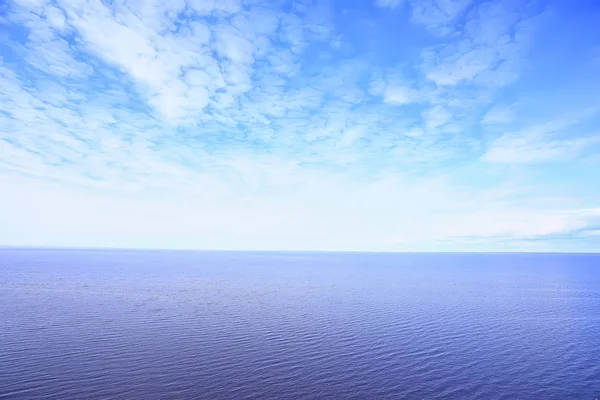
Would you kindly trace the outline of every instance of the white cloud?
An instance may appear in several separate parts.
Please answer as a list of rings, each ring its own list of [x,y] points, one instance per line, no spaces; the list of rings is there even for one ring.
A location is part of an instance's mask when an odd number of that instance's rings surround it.
[[[539,14],[530,15],[526,13],[521,14],[519,5],[501,1],[482,3],[474,7],[474,16],[467,19],[462,29],[456,29],[455,34],[451,41],[438,48],[424,51],[423,56],[424,61],[423,69],[427,78],[438,85],[445,86],[453,86],[462,83],[473,83],[486,86],[504,86],[516,80],[522,60],[533,35],[534,28],[539,19]],[[451,10],[444,14],[452,21],[464,8],[469,2],[460,2],[446,1]],[[452,25],[442,25],[447,30],[451,30]],[[445,7],[441,7],[440,14]]]
[[[555,139],[537,134],[514,134],[505,135],[495,140],[484,155],[482,159],[489,162],[513,164],[562,161],[576,157],[585,149],[590,146],[600,143],[600,136],[587,137],[574,139]]]
[[[453,59],[447,59],[443,61],[425,75],[427,78],[439,85],[455,85],[463,81],[470,81],[483,72],[487,71],[492,66],[496,59],[495,51],[489,49],[477,49],[469,50],[463,53],[457,53]]]
[[[256,7],[251,10],[236,14],[233,18],[231,24],[241,32],[244,32],[256,38],[270,35],[277,30],[280,22],[280,18],[278,14],[269,9]]]
[[[384,102],[391,104],[398,105],[403,105],[422,101],[422,98],[419,92],[411,88],[396,86],[391,86],[393,87],[388,87],[384,90],[383,97]]]
[[[468,8],[473,0],[412,0],[411,3],[413,10],[412,18],[413,22],[424,26],[436,33],[442,34],[446,34],[450,32],[452,23]]]
[[[586,149],[600,143],[600,135],[596,134],[591,135],[573,134],[573,132],[578,132],[580,126],[596,116],[599,111],[596,107],[580,110],[562,118],[554,119],[540,124],[534,125],[520,132],[508,133],[502,135],[491,142],[486,152],[483,156],[483,160],[490,162],[515,164],[557,161],[562,161],[574,158]]]
[[[223,26],[216,29],[216,49],[222,57],[228,58],[230,60],[234,63],[251,64],[254,62],[254,47],[250,41],[239,34],[233,27]]]
[[[117,67],[139,87],[139,91],[162,117],[173,122],[180,122],[201,111],[209,104],[228,107],[236,103],[237,98],[249,90],[255,60],[274,52],[268,36],[278,29],[282,15],[259,7],[243,8],[237,1],[190,2],[191,9],[201,15],[211,15],[215,22],[209,26],[204,19],[178,19],[180,13],[187,12],[185,2],[130,2],[126,6],[118,2],[110,3],[62,0],[54,4],[48,2],[44,17],[39,17],[25,9],[14,17],[16,21],[25,18],[31,31],[28,44],[30,63],[43,71],[59,76],[90,75],[91,67],[73,58],[76,47],[98,57],[104,62]],[[194,86],[188,86],[184,71],[199,70],[209,75],[211,81],[205,81],[202,88],[197,79]],[[299,24],[297,33],[283,33],[282,38],[294,40],[298,34],[305,38],[308,27]],[[68,43],[67,39],[52,32],[64,33],[68,30],[76,35],[76,43]],[[226,18],[233,16],[230,24]],[[174,31],[176,24],[180,24],[178,30]],[[285,27],[289,26],[290,16]]]
[[[63,11],[60,9],[51,5],[46,5],[44,9],[44,13],[43,14],[49,25],[50,26],[62,33],[68,30],[68,25],[67,25],[65,16]]]
[[[343,147],[347,147],[353,145],[356,141],[360,139],[365,135],[367,128],[364,126],[354,126],[348,129],[343,132],[342,137],[339,144]]]
[[[442,106],[437,105],[428,109],[423,112],[423,117],[426,127],[430,130],[434,130],[443,126],[449,122],[452,118],[452,113]]]
[[[15,3],[20,6],[24,7],[28,9],[36,9],[38,10],[44,7],[44,5],[48,2],[45,0],[16,0]]]
[[[404,0],[376,0],[376,2],[377,6],[387,8],[391,8],[393,9],[398,7],[404,3]]]
[[[515,118],[514,112],[512,108],[508,107],[500,107],[496,106],[488,110],[481,120],[481,124],[486,125],[503,124],[507,124],[513,122]]]
[[[242,9],[240,0],[188,0],[190,6],[193,10],[201,15],[207,15],[215,13],[234,14]]]

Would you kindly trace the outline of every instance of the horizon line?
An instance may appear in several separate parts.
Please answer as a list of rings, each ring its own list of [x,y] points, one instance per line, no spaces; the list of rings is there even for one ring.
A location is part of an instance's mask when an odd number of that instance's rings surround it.
[[[0,245],[0,250],[6,249],[21,250],[62,250],[113,251],[171,251],[188,252],[251,253],[356,253],[379,254],[516,254],[557,255],[593,255],[600,256],[600,252],[576,252],[530,251],[428,251],[406,250],[399,251],[387,250],[383,251],[369,250],[296,250],[292,249],[280,250],[267,249],[263,250],[257,249],[252,250],[236,249],[206,249],[184,248],[159,248],[127,247],[77,246],[54,246],[32,245]]]

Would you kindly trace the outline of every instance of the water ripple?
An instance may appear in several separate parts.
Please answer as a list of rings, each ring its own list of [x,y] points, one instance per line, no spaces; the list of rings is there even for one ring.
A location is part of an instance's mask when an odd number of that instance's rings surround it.
[[[600,257],[554,255],[442,255],[262,254],[174,252],[170,253],[102,251],[0,250],[0,398],[15,399],[43,398],[130,399],[196,398],[217,399],[400,399],[446,398],[451,399],[592,399],[600,394]]]

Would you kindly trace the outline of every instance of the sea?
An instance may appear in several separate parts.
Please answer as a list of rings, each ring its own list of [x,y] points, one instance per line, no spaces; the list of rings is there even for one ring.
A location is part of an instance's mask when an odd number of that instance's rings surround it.
[[[488,254],[233,252],[44,249],[0,249],[0,399],[562,399],[593,400],[600,397],[600,255],[587,254]]]

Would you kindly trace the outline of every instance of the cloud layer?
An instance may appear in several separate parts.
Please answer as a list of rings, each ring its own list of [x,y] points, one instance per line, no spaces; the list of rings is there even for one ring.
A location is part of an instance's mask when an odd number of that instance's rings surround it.
[[[354,4],[306,1],[202,0],[153,1],[13,0],[1,7],[0,75],[0,244],[239,249],[393,250],[532,250],[589,251],[599,246],[600,180],[592,171],[600,166],[600,110],[596,108],[599,85],[595,70],[600,39],[589,38],[581,13],[600,15],[600,9],[578,10],[562,1],[377,1]],[[582,30],[562,33],[556,29],[559,15]],[[569,35],[582,40],[576,50],[560,41]],[[547,68],[547,59],[561,60],[560,72]]]

